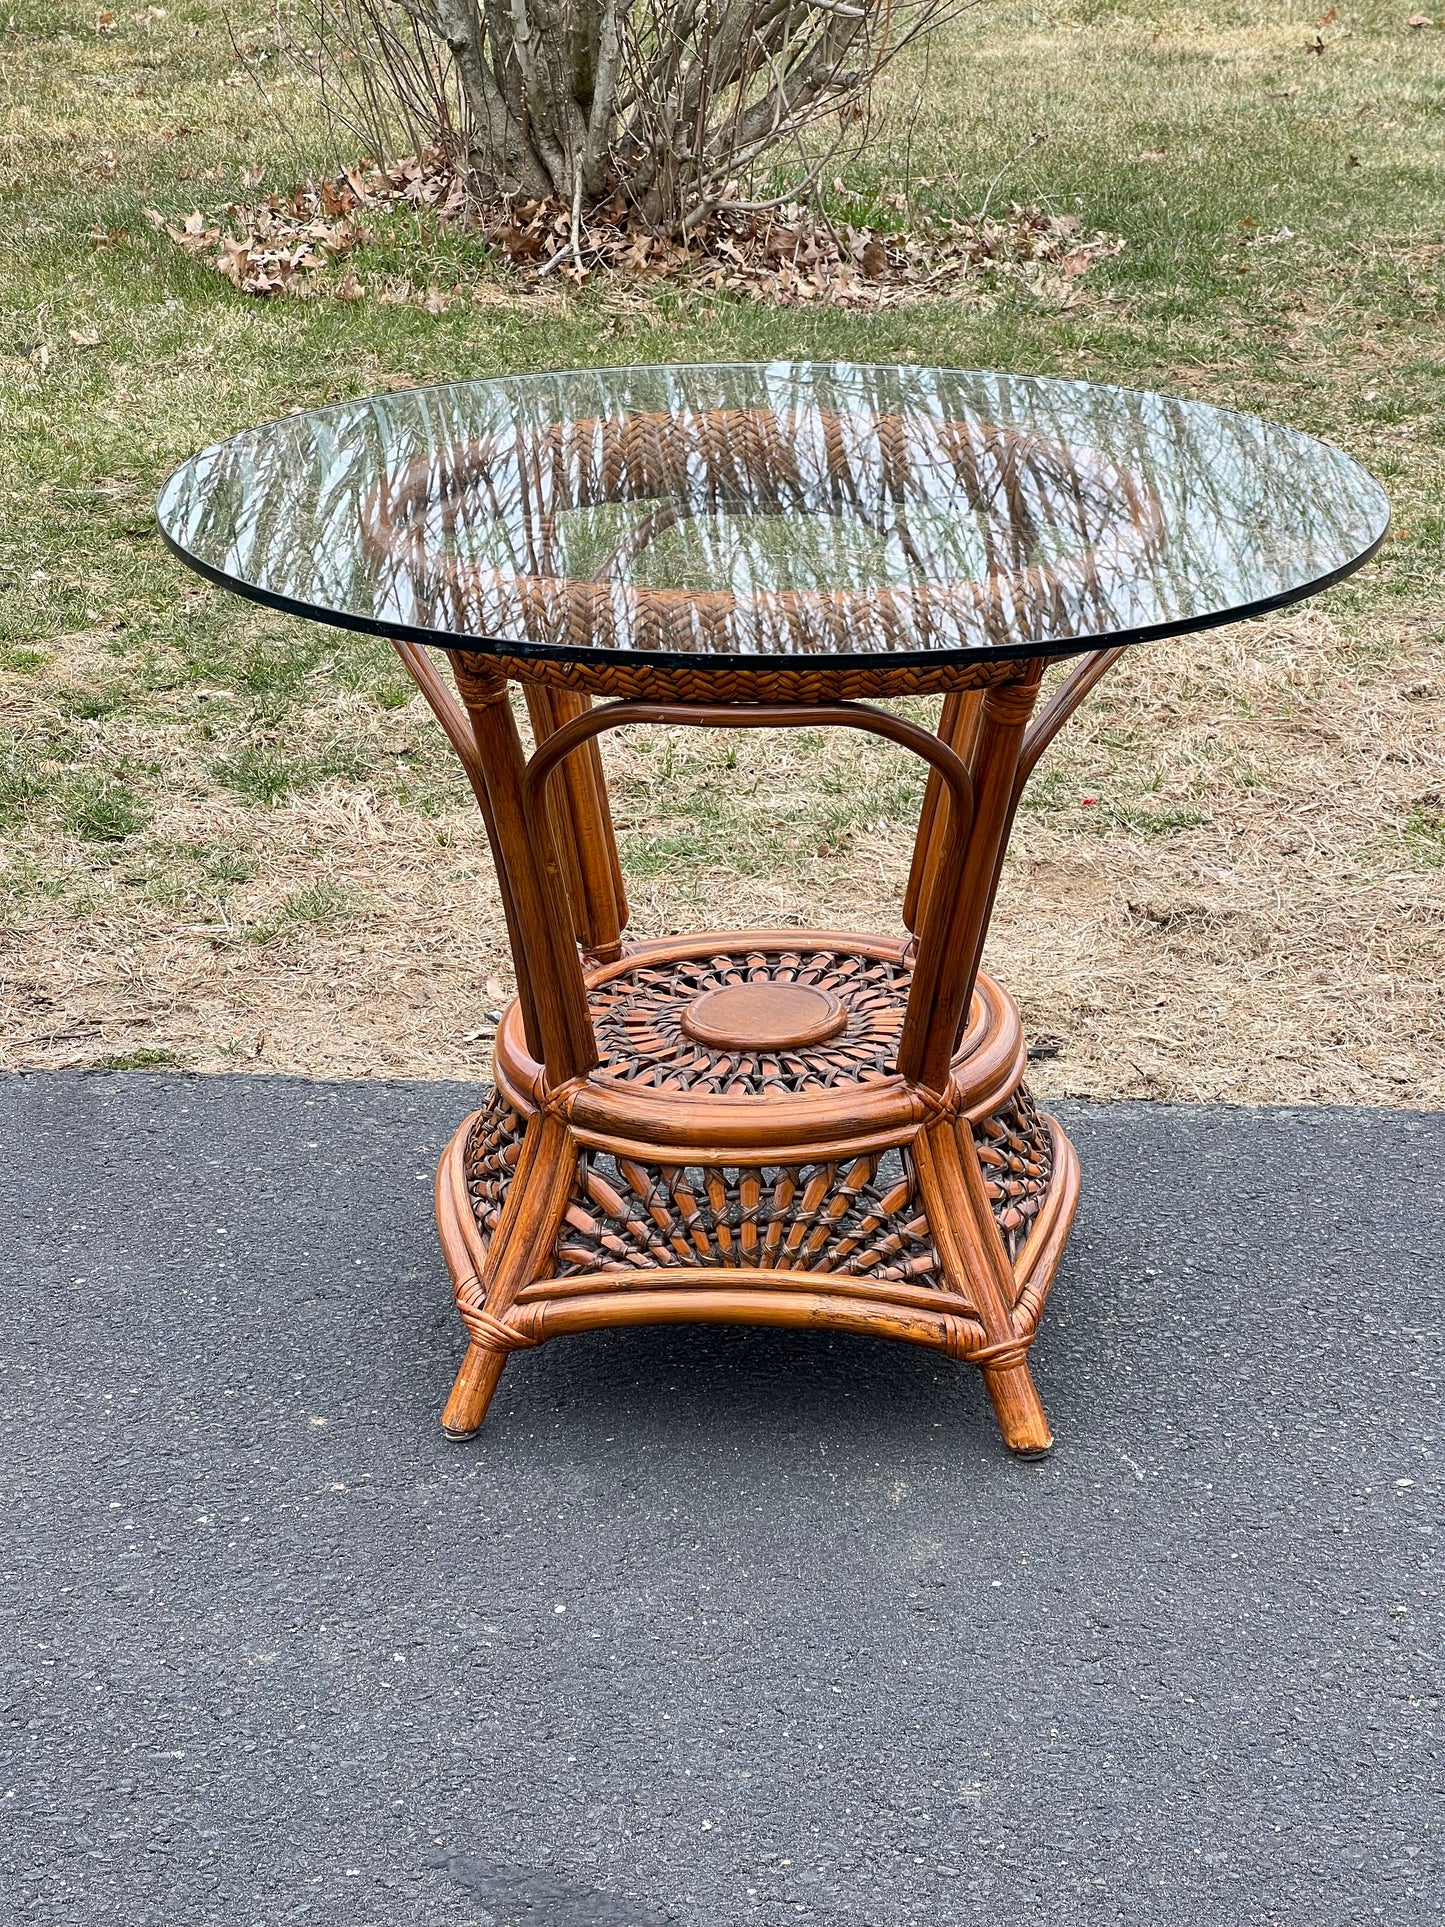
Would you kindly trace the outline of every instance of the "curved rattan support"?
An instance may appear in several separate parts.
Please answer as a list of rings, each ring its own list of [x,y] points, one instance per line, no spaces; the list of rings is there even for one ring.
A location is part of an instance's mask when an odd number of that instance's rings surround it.
[[[518,909],[500,838],[495,811],[488,789],[485,766],[471,716],[453,694],[425,649],[409,641],[393,638],[393,645],[402,663],[421,692],[461,762],[482,816],[490,847],[510,945],[514,956],[522,953],[523,934]],[[539,1050],[541,1033],[532,987],[525,974],[519,976],[518,999],[527,1033]]]
[[[448,687],[424,648],[412,641],[393,638],[393,645],[403,665],[418,687],[460,760],[479,799],[485,793],[485,777],[474,735],[466,711]]]
[[[551,734],[529,761],[524,780],[529,809],[542,808],[545,782],[559,763],[588,740],[608,730],[639,723],[742,729],[773,727],[849,727],[890,739],[928,761],[943,777],[956,808],[955,835],[961,822],[965,836],[973,815],[973,787],[968,768],[948,745],[923,726],[867,704],[844,702],[797,704],[697,704],[623,699],[581,714]]]
[[[930,911],[920,934],[918,960],[899,1050],[899,1068],[904,1076],[944,1090],[961,1021],[972,992],[977,956],[963,989],[950,980],[950,947],[955,939],[956,912],[973,843],[976,791],[971,771],[948,743],[920,725],[871,705],[850,703],[697,705],[623,700],[581,714],[551,734],[529,760],[522,781],[528,821],[543,821],[547,811],[546,780],[567,756],[605,731],[642,722],[718,728],[806,727],[848,726],[896,742],[926,761],[946,785],[950,802],[937,843]],[[1026,716],[1037,678],[1004,686],[994,697],[1013,698],[1015,707],[1023,690]]]
[[[1092,652],[1077,664],[1035,717],[1026,731],[1015,778],[1014,799],[1016,803],[1042,755],[1065,723],[1125,652],[1123,645]]]

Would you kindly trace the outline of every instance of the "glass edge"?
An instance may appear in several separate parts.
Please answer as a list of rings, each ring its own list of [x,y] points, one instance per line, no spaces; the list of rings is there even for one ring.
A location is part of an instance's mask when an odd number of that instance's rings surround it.
[[[691,669],[705,674],[784,668],[851,671],[887,666],[903,670],[1038,657],[1062,657],[1164,640],[1248,621],[1324,593],[1358,572],[1379,553],[1391,526],[1391,508],[1382,486],[1370,475],[1384,505],[1384,517],[1377,534],[1365,548],[1333,570],[1270,597],[1188,618],[1124,630],[996,647],[949,650],[806,655],[708,654],[595,648],[562,650],[552,645],[438,631],[319,607],[239,579],[196,556],[173,537],[157,514],[157,525],[166,548],[185,566],[211,583],[254,603],[330,627],[447,650],[594,666],[650,663],[664,669]]]

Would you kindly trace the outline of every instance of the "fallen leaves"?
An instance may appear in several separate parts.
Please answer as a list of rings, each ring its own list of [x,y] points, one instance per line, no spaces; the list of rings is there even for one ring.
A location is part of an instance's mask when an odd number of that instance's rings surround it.
[[[603,271],[718,289],[785,306],[820,304],[867,309],[909,303],[958,290],[970,280],[982,288],[1010,281],[1036,298],[1071,305],[1073,284],[1097,260],[1117,252],[1122,243],[1103,234],[1083,235],[1078,216],[1058,216],[1015,205],[995,216],[950,221],[916,210],[913,229],[895,233],[844,223],[828,226],[802,205],[762,211],[725,203],[685,243],[647,233],[625,207],[614,203],[592,212],[573,247],[567,210],[558,202],[523,203],[493,238],[506,250],[513,267],[541,277],[555,270],[575,285]]]
[[[200,210],[193,210],[178,228],[154,207],[145,209],[146,218],[184,252],[211,265],[243,293],[259,296],[308,292],[306,280],[366,237],[351,218],[329,221],[322,216],[319,197],[305,190],[290,197],[273,196],[258,208],[230,204],[222,211],[230,226],[241,228],[241,234],[227,233],[218,222],[208,222]],[[355,294],[330,290],[343,299],[360,298],[359,283]]]
[[[727,199],[684,240],[652,234],[620,198],[589,211],[574,234],[570,208],[555,198],[482,202],[442,157],[428,153],[385,169],[354,169],[255,204],[229,203],[211,219],[194,209],[179,227],[154,208],[146,217],[181,250],[213,267],[243,293],[361,299],[367,290],[353,269],[334,281],[323,271],[369,238],[360,217],[398,207],[465,224],[503,257],[515,276],[512,295],[526,295],[548,276],[575,286],[602,277],[724,290],[776,304],[876,308],[1007,285],[1056,308],[1076,305],[1080,277],[1124,245],[1116,236],[1084,232],[1079,217],[1014,205],[995,214],[954,221],[914,209],[914,227],[902,233],[824,221],[801,204],[763,210]],[[414,303],[435,317],[446,313],[466,291],[414,285],[410,277],[376,284],[373,297],[387,305]],[[472,301],[506,300],[506,293],[479,284],[470,291]]]

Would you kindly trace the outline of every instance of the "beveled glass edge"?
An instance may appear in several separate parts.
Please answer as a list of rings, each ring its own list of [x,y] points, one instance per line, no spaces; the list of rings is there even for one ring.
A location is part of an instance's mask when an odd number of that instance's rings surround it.
[[[618,364],[467,378],[354,397],[268,419],[206,445],[171,470],[157,490],[155,514],[162,541],[176,558],[204,579],[261,606],[324,625],[445,650],[595,666],[653,663],[662,668],[720,675],[729,671],[798,668],[858,670],[889,667],[913,671],[978,662],[1067,657],[1111,647],[1129,647],[1252,620],[1329,590],[1362,569],[1380,551],[1392,525],[1392,506],[1382,483],[1346,450],[1320,436],[1247,410],[1232,409],[1163,391],[1057,375],[947,366],[934,363],[771,360],[753,361]],[[1364,549],[1338,567],[1270,597],[1149,625],[1034,642],[948,649],[786,655],[736,652],[725,654],[610,648],[573,648],[424,627],[326,608],[245,581],[201,560],[172,537],[159,515],[159,504],[183,469],[233,442],[304,417],[322,417],[374,401],[460,389],[614,375],[752,370],[774,368],[875,370],[1044,383],[1171,401],[1221,415],[1233,415],[1294,434],[1342,457],[1374,486],[1385,513],[1377,535]]]
[[[1352,576],[1378,553],[1389,530],[1389,518],[1368,548],[1336,569],[1275,596],[1152,625],[1014,644],[950,649],[809,654],[718,654],[609,648],[562,649],[552,645],[435,630],[328,609],[249,584],[193,557],[161,529],[164,544],[181,562],[212,583],[259,605],[323,625],[444,650],[594,666],[646,665],[718,675],[739,670],[806,669],[817,672],[875,669],[921,670],[980,662],[1075,656],[1110,647],[1133,646],[1252,620],[1320,594]]]

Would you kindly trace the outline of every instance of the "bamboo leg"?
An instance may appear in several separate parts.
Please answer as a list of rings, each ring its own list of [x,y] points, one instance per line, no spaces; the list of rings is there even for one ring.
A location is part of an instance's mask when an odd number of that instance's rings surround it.
[[[488,1255],[484,1290],[473,1280],[457,1292],[458,1307],[472,1339],[442,1416],[442,1427],[451,1438],[464,1439],[480,1428],[510,1353],[538,1342],[514,1304],[518,1293],[537,1278],[550,1275],[551,1255],[576,1173],[577,1155],[571,1135],[557,1118],[541,1113],[531,1122]]]
[[[621,931],[627,920],[627,906],[599,748],[595,741],[583,745],[559,770],[549,792],[549,816],[565,876],[576,938],[588,958],[605,964],[621,956]],[[539,747],[558,727],[591,709],[589,697],[527,681],[523,687],[535,739]]]
[[[441,1420],[443,1431],[452,1439],[461,1440],[473,1435],[481,1426],[509,1356],[506,1351],[492,1350],[473,1340],[469,1346],[463,1363],[456,1377]]]
[[[946,1089],[953,1052],[966,1019],[1016,803],[1015,777],[1027,722],[1037,696],[1042,662],[1030,661],[1017,681],[990,689],[984,698],[973,743],[974,815],[956,889],[930,888],[922,919],[909,999],[898,1051],[898,1069],[903,1076],[936,1092]]]
[[[1054,1441],[1024,1356],[985,1365],[981,1367],[985,1386],[1006,1444],[1019,1457],[1029,1459],[1041,1458],[1049,1452]]]
[[[573,937],[565,876],[545,809],[538,820],[529,819],[523,793],[524,757],[504,678],[464,653],[453,651],[451,657],[460,695],[470,721],[492,814],[499,865],[516,910],[514,956],[519,982],[525,982],[533,1004],[548,1083],[554,1089],[588,1072],[597,1061],[582,968]]]
[[[940,1120],[923,1131],[912,1146],[921,1199],[939,1259],[950,1286],[969,1300],[983,1326],[988,1346],[979,1368],[1008,1449],[1024,1457],[1042,1457],[1053,1441],[1026,1364],[1027,1337],[1016,1326],[1014,1316],[1014,1273],[992,1214],[967,1121]]]
[[[936,769],[930,769],[921,811],[902,913],[905,926],[916,935],[922,929],[929,895],[938,867],[944,819],[948,804],[944,782]],[[949,694],[944,701],[937,735],[970,764],[982,715],[983,691],[973,690]]]

